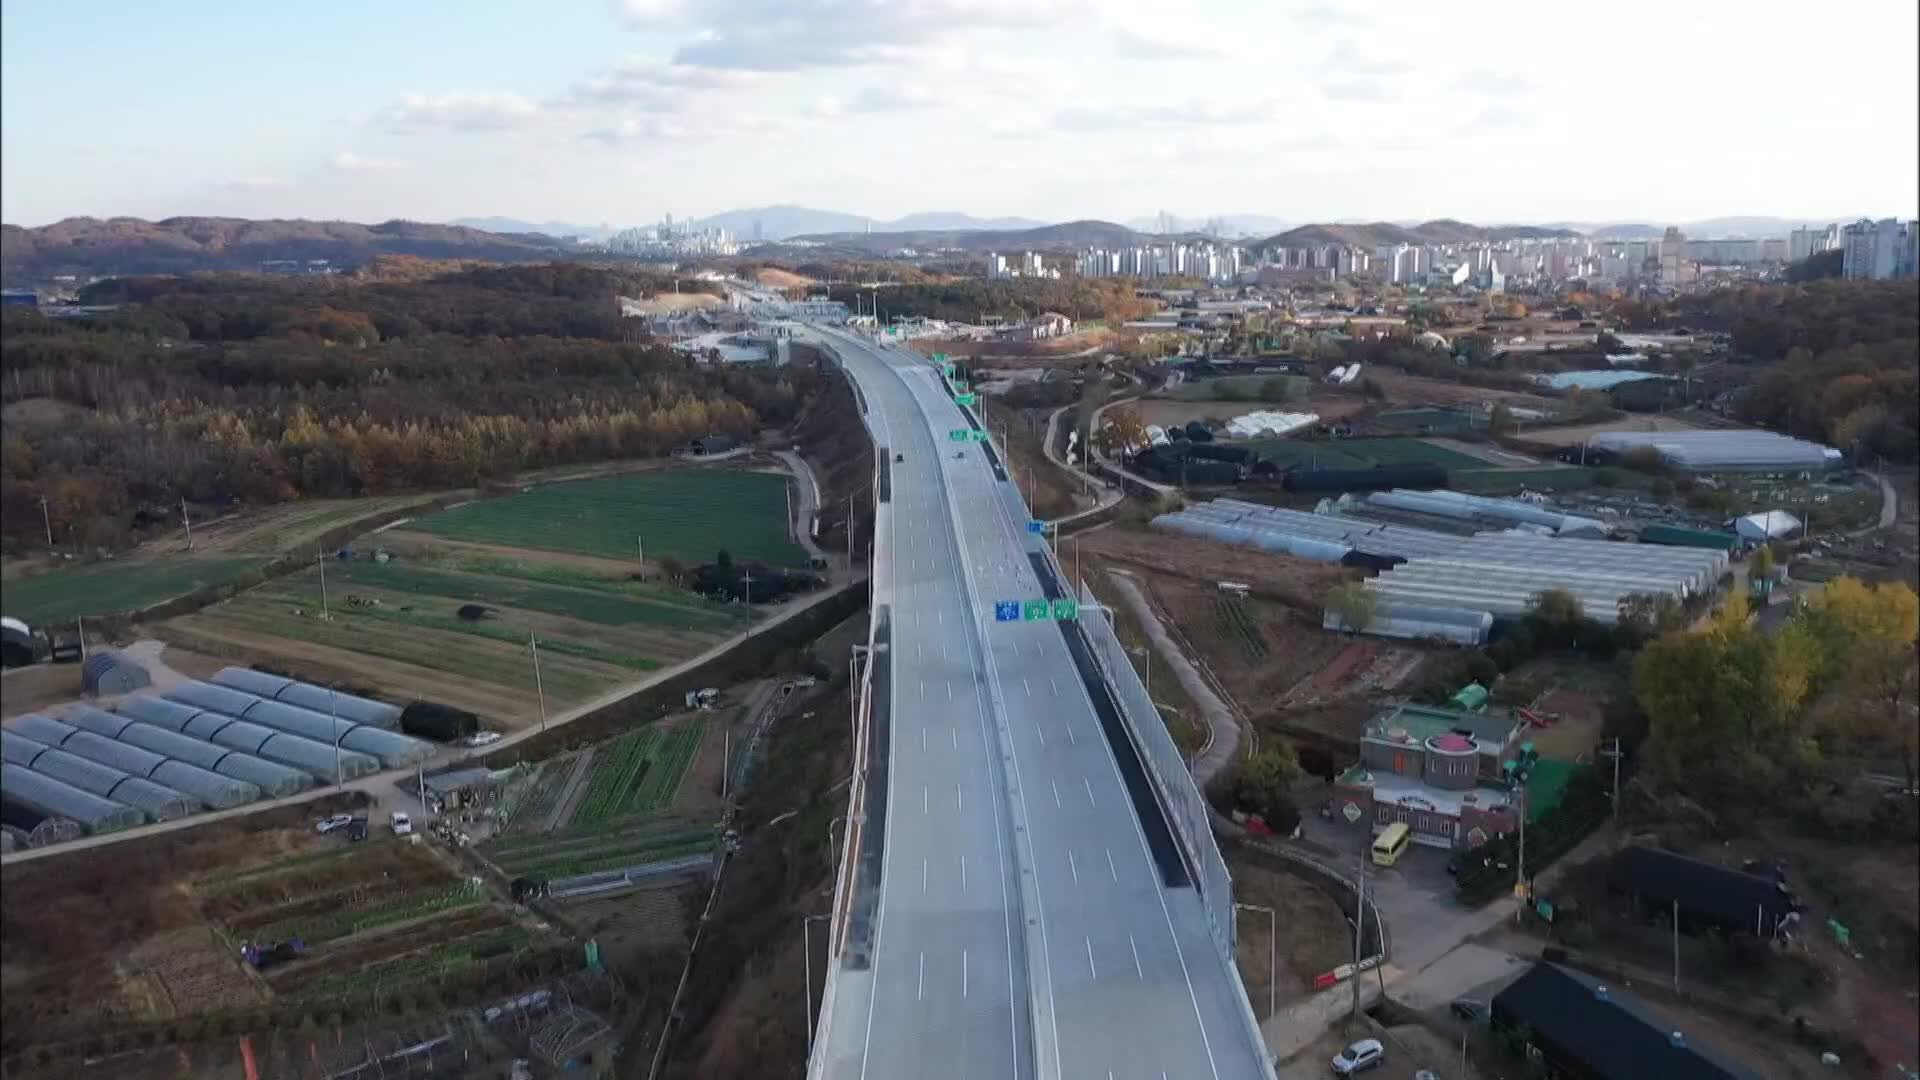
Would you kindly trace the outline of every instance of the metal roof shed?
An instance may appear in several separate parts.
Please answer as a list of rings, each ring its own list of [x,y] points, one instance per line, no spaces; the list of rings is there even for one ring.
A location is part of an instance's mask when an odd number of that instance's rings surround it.
[[[165,755],[174,760],[185,762],[230,778],[255,785],[266,797],[277,798],[295,794],[313,785],[313,778],[306,772],[234,749],[142,723],[133,723],[119,733],[118,738],[131,745]]]
[[[145,667],[116,650],[90,654],[82,664],[82,679],[85,692],[94,696],[127,694],[151,685],[151,677]]]
[[[0,764],[0,795],[52,819],[63,818],[77,822],[89,833],[102,834],[144,824],[145,816],[137,809],[87,792],[40,773],[12,763]]]

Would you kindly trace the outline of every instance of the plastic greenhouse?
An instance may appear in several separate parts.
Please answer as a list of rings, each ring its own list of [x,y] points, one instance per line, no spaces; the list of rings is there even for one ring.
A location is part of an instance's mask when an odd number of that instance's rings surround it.
[[[140,810],[87,792],[25,767],[8,762],[0,765],[0,796],[52,819],[70,819],[90,833],[102,834],[144,824],[145,816]]]
[[[198,800],[166,786],[57,748],[49,748],[33,757],[32,770],[92,794],[134,807],[155,821],[167,821],[188,815],[203,807]]]
[[[266,797],[275,798],[295,794],[313,785],[313,778],[302,770],[172,731],[137,722],[127,726],[117,736],[121,741],[258,787]]]
[[[211,808],[224,809],[254,801],[260,797],[261,789],[253,783],[225,776],[188,762],[171,759],[166,755],[88,731],[82,730],[62,744],[62,748],[77,755],[166,785],[198,799]]]
[[[303,682],[245,668],[227,667],[216,673],[210,681],[216,684],[287,704],[377,727],[391,729],[398,725],[402,709],[397,706]]]
[[[182,731],[190,720],[205,710],[192,706],[145,694],[137,694],[122,699],[116,706],[116,712],[142,722],[175,731]]]
[[[246,711],[248,721],[331,745],[337,737],[342,747],[378,757],[384,766],[390,768],[404,767],[426,759],[433,752],[431,744],[409,736],[275,701],[262,701]]]

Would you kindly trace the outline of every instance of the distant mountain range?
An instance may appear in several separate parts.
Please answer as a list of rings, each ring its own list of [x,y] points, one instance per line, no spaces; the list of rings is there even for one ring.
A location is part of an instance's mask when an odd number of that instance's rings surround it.
[[[1822,218],[1786,218],[1767,216],[1730,216],[1675,223],[1688,238],[1755,238],[1784,237],[1795,229],[1806,226],[1823,227],[1829,224],[1846,224],[1859,219],[1859,215]],[[1553,223],[1557,227],[1571,228],[1594,237],[1625,239],[1656,239],[1665,234],[1666,225],[1629,222],[1596,223],[1590,222]]]
[[[101,219],[81,217],[33,228],[0,224],[0,277],[9,283],[41,280],[58,274],[95,275],[169,274],[213,270],[258,270],[263,263],[286,260],[329,260],[337,267],[354,268],[377,255],[410,255],[431,258],[460,258],[507,262],[552,259],[578,250],[574,245],[542,234],[504,235],[465,227],[394,220],[374,225],[337,221],[181,217],[152,222],[136,218]]]
[[[1129,219],[1125,225],[1143,233],[1207,233],[1227,238],[1265,236],[1280,232],[1293,226],[1294,222],[1268,215],[1253,213],[1230,213],[1196,217],[1166,215],[1164,222],[1159,215]]]
[[[940,250],[1015,252],[1030,250],[1068,250],[1089,247],[1119,247],[1181,239],[1201,239],[1195,234],[1148,234],[1108,221],[1084,220],[1017,230],[932,229],[928,230],[820,233],[793,237],[796,242],[862,254],[882,254],[904,248],[925,252]]]
[[[1301,226],[1269,237],[1255,245],[1260,248],[1297,247],[1342,244],[1369,249],[1388,244],[1448,244],[1530,238],[1575,237],[1582,235],[1572,229],[1521,225],[1481,227],[1449,219],[1440,219],[1409,226],[1388,222],[1364,224],[1318,224]]]
[[[1046,223],[1026,218],[977,218],[961,212],[924,212],[911,214],[895,220],[875,220],[859,215],[787,205],[727,211],[695,220],[691,224],[702,228],[722,227],[749,243],[754,241],[757,228],[760,241],[776,242],[800,235],[864,232],[871,228],[875,233],[932,230],[1016,230],[1033,228]]]
[[[620,231],[618,227],[603,223],[599,225],[583,225],[552,221],[536,223],[507,217],[454,218],[448,225],[502,234],[536,234],[560,238],[576,237],[593,242],[603,241]]]

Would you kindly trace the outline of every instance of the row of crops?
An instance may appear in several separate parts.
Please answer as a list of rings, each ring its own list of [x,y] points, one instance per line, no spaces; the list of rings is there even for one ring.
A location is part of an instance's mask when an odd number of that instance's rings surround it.
[[[558,878],[646,864],[711,851],[715,841],[715,830],[710,826],[649,830],[643,833],[617,833],[575,837],[550,843],[523,842],[487,849],[486,856],[510,876]]]
[[[1249,662],[1257,663],[1265,659],[1270,649],[1256,619],[1244,599],[1236,596],[1221,596],[1216,599],[1215,612],[1216,625],[1225,636],[1234,641]]]
[[[477,906],[486,902],[487,895],[479,885],[470,880],[453,885],[441,885],[412,891],[372,904],[350,905],[323,915],[297,917],[261,928],[255,935],[267,941],[299,936],[311,946],[390,924],[407,921],[431,914]]]
[[[433,981],[459,973],[480,963],[516,952],[532,942],[534,935],[524,927],[514,925],[454,941],[423,955],[405,955],[349,972],[301,982],[291,989],[296,996],[309,999],[359,996],[378,991],[389,991]]]
[[[587,827],[664,810],[672,803],[704,736],[704,723],[696,717],[673,725],[654,725],[629,734],[598,750],[587,788],[571,824]]]

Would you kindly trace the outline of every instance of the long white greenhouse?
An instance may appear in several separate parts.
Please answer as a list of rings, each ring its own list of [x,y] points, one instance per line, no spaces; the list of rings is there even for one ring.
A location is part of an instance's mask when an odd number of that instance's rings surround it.
[[[273,700],[219,685],[188,681],[170,688],[164,696],[177,702],[207,708],[331,746],[337,741],[341,747],[376,757],[387,768],[404,767],[426,759],[433,751],[431,743],[382,728]]]
[[[1323,623],[1324,629],[1347,632],[1362,632],[1379,636],[1409,639],[1437,638],[1465,645],[1485,644],[1490,635],[1494,620],[1488,611],[1446,607],[1436,607],[1382,600],[1377,605],[1363,630],[1348,625],[1344,617],[1331,608],[1325,609]]]
[[[402,710],[397,706],[307,683],[251,669],[229,666],[214,674],[210,682],[268,699],[351,720],[356,723],[391,729],[398,725]]]
[[[64,721],[81,729],[59,745],[62,749],[155,781],[198,798],[210,808],[224,809],[254,801],[261,797],[261,788],[254,783],[218,773],[195,763],[179,759],[167,754],[121,741],[117,737],[81,727],[81,721],[96,725],[129,722],[84,705],[65,713]]]
[[[257,787],[267,797],[281,797],[297,793],[313,785],[313,777],[300,770],[123,716],[88,708],[72,710],[64,717],[67,723],[102,736]]]
[[[372,756],[293,735],[207,709],[190,720],[180,733],[234,749],[284,765],[295,767],[325,781],[336,778],[351,779],[381,771],[380,761]]]
[[[6,745],[5,755],[8,764],[25,768],[96,796],[134,807],[156,822],[183,817],[203,808],[199,800],[166,786],[42,743],[12,731],[0,732],[0,742]]]
[[[1702,430],[1698,431],[1606,432],[1592,436],[1586,445],[1619,454],[1641,447],[1653,447],[1670,466],[1697,472],[1785,472],[1822,471],[1843,465],[1843,454],[1837,449],[1771,432],[1755,430]]]
[[[147,820],[140,810],[84,791],[20,765],[8,762],[0,765],[0,796],[53,820],[65,819],[76,822],[90,834],[103,834],[141,825]]]

